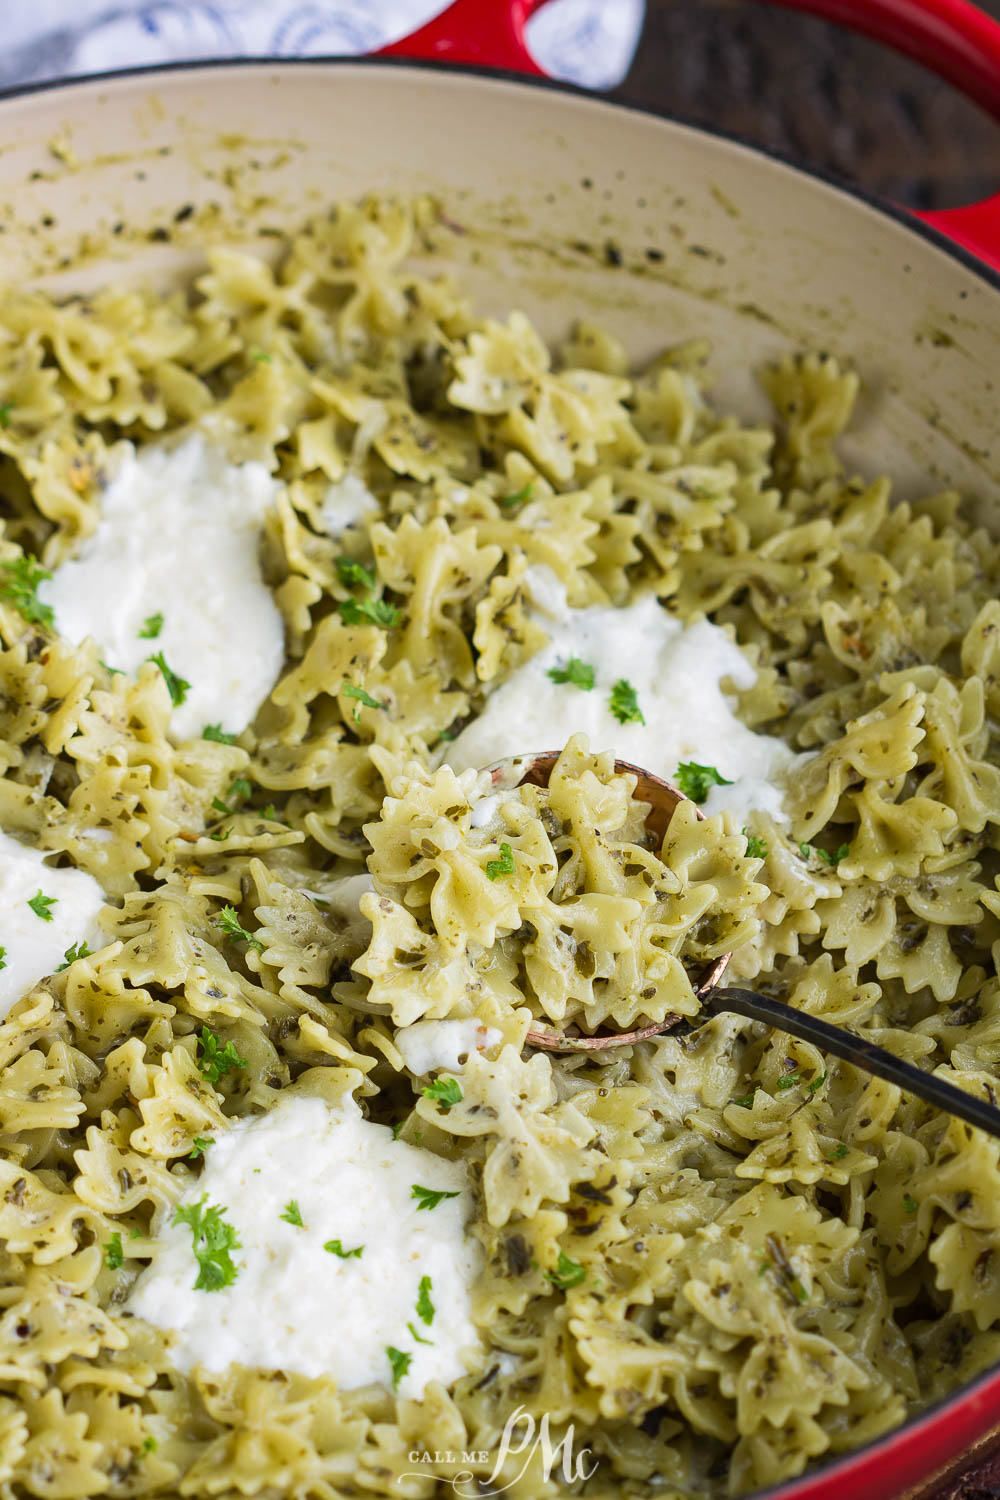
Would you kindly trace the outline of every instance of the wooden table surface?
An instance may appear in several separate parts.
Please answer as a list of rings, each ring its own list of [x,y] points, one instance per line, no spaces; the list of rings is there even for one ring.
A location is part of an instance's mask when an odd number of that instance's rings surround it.
[[[614,96],[697,123],[718,127],[801,162],[918,208],[953,206],[1000,190],[1000,125],[921,68],[860,37],[847,34],[815,18],[744,0],[649,0],[646,24],[633,66]],[[933,1500],[1000,1500],[1000,1454],[939,1488]],[[1000,0],[980,0],[981,8],[1000,19]]]

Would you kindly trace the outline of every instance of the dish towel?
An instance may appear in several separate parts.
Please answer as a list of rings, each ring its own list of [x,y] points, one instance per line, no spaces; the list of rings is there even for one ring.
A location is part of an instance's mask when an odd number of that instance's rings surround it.
[[[218,0],[32,0],[31,5],[6,2],[3,6],[3,48],[0,54],[0,88],[87,73],[168,62],[236,56],[310,56],[366,53],[407,34],[442,9],[442,0]],[[644,0],[551,0],[528,23],[529,46],[540,65],[553,76],[590,88],[605,89],[619,82],[627,71],[641,28]]]

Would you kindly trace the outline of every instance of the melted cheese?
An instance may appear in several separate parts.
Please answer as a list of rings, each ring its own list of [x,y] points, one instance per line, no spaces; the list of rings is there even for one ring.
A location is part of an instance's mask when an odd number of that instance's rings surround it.
[[[782,789],[786,774],[797,758],[781,740],[751,731],[738,718],[723,683],[745,690],[757,680],[753,667],[721,628],[705,621],[686,626],[671,618],[651,594],[624,608],[565,609],[557,588],[547,587],[544,577],[534,591],[539,604],[557,618],[544,621],[550,641],[493,691],[482,713],[453,741],[444,759],[456,770],[484,767],[509,756],[562,748],[574,732],[586,732],[593,751],[612,750],[618,756],[672,781],[681,762],[692,761],[715,767],[732,785],[713,786],[703,806],[708,814],[729,808],[740,823],[756,808],[784,821]],[[621,678],[633,686],[645,723],[619,723],[609,707],[612,687]],[[574,656],[594,668],[595,685],[592,691],[551,681],[549,670],[565,665]],[[476,815],[488,821],[489,811],[485,803]]]
[[[258,553],[263,520],[273,504],[278,486],[261,463],[230,464],[222,448],[195,432],[176,445],[121,446],[116,469],[103,494],[100,519],[93,535],[39,589],[39,597],[54,608],[58,632],[76,644],[93,637],[106,664],[133,674],[152,654],[161,653],[171,671],[189,683],[184,701],[173,709],[171,724],[179,738],[198,737],[207,723],[219,723],[228,732],[243,731],[276,681],[285,659],[282,615],[263,579]],[[145,620],[162,613],[162,627],[155,636],[142,635]]]
[[[392,1387],[389,1347],[410,1355],[410,1366],[397,1385],[401,1396],[419,1398],[429,1380],[451,1383],[467,1370],[462,1350],[476,1350],[479,1339],[471,1319],[470,1287],[480,1265],[480,1252],[464,1231],[473,1206],[463,1167],[393,1138],[388,1128],[365,1120],[353,1100],[336,1109],[317,1098],[288,1099],[262,1116],[238,1122],[205,1151],[205,1169],[180,1200],[187,1206],[205,1197],[237,1231],[241,1245],[231,1253],[239,1271],[233,1284],[217,1291],[193,1290],[198,1270],[189,1226],[172,1224],[172,1210],[157,1227],[159,1248],[132,1291],[127,1310],[173,1333],[172,1357],[180,1368],[224,1369],[231,1363],[333,1377],[344,1390],[374,1383]],[[411,1191],[414,1184],[459,1194],[422,1211]],[[422,1321],[416,1309],[422,1278],[429,1277],[433,1320]],[[362,1256],[342,1258],[323,1247],[336,1238],[345,1252],[363,1245]],[[286,1222],[281,1216],[294,1198],[305,1227]],[[417,1342],[407,1324],[429,1342]]]
[[[28,847],[0,832],[0,945],[4,949],[0,980],[0,1017],[5,1016],[13,1005],[40,979],[56,970],[68,948],[85,940],[93,951],[105,942],[97,930],[96,918],[106,899],[100,886],[91,876],[79,870],[49,866],[42,852]],[[48,921],[27,904],[39,892],[56,900],[47,909]]]

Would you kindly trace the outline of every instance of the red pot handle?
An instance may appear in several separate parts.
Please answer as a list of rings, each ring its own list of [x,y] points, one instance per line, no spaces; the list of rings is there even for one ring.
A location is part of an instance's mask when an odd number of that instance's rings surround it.
[[[861,32],[913,58],[948,81],[1000,121],[1000,25],[968,0],[769,0],[773,3],[806,11]],[[453,0],[452,4],[416,32],[384,48],[379,55],[469,63],[536,76],[543,75],[525,43],[526,20],[547,0]],[[913,215],[1000,271],[1000,194],[974,205]]]

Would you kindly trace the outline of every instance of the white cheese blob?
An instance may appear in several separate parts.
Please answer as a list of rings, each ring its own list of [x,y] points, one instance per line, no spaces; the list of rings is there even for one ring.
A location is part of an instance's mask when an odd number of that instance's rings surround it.
[[[198,1271],[189,1226],[172,1224],[173,1209],[156,1228],[160,1246],[133,1289],[127,1310],[174,1333],[171,1357],[185,1371],[199,1364],[218,1372],[232,1363],[333,1377],[342,1389],[394,1382],[389,1347],[411,1358],[396,1388],[404,1397],[419,1398],[431,1379],[449,1384],[467,1370],[460,1351],[479,1347],[479,1339],[471,1318],[470,1287],[480,1265],[480,1251],[464,1230],[473,1205],[464,1167],[392,1138],[391,1129],[365,1120],[353,1099],[336,1108],[321,1100],[301,1097],[283,1101],[265,1115],[238,1122],[206,1149],[204,1171],[180,1203],[216,1205],[241,1242],[231,1253],[239,1271],[232,1284],[217,1291],[193,1290]],[[424,1210],[412,1193],[413,1185],[458,1194]],[[428,1323],[416,1310],[424,1277],[434,1314]],[[293,1199],[304,1226],[282,1219]],[[345,1256],[323,1248],[336,1239]],[[415,1340],[408,1324],[429,1343]],[[360,1257],[345,1253],[363,1246]]]
[[[651,594],[624,608],[560,609],[559,597],[550,589],[537,601],[558,618],[544,621],[550,641],[490,694],[482,713],[451,743],[444,760],[455,769],[480,768],[509,756],[562,748],[574,732],[587,733],[592,751],[607,751],[672,781],[682,761],[713,766],[733,784],[713,786],[703,806],[707,814],[729,808],[740,822],[757,808],[787,822],[782,805],[782,787],[788,771],[799,758],[779,739],[753,732],[740,721],[721,683],[726,678],[739,690],[753,686],[756,671],[722,629],[706,621],[685,626],[670,616]],[[620,678],[632,684],[645,722],[620,723],[610,710],[612,688]],[[593,690],[552,682],[547,673],[574,656],[594,669]],[[479,815],[488,820],[486,806]]]
[[[329,485],[321,509],[321,523],[330,536],[337,537],[349,528],[358,526],[367,518],[378,513],[380,509],[379,502],[356,473],[351,470]]]
[[[106,899],[100,885],[88,873],[70,868],[54,868],[46,864],[43,852],[23,845],[5,833],[0,833],[0,942],[4,965],[0,972],[0,1019],[40,979],[56,970],[70,947],[85,941],[93,952],[107,941],[98,933],[96,918]],[[39,910],[49,913],[46,921],[27,903],[39,893],[56,900],[50,905],[39,904]]]
[[[458,1071],[473,1051],[487,1052],[503,1042],[503,1034],[498,1029],[490,1027],[473,1018],[418,1021],[395,1032],[394,1041],[410,1073],[418,1076],[442,1069]]]
[[[196,431],[177,444],[125,445],[102,498],[100,519],[93,535],[39,587],[39,597],[54,608],[58,632],[76,645],[92,636],[106,664],[133,674],[152,654],[161,653],[170,670],[189,684],[183,702],[173,708],[171,726],[178,738],[198,737],[206,724],[219,724],[230,733],[245,729],[278,678],[284,659],[284,634],[281,614],[263,578],[258,554],[262,523],[279,487],[261,463],[231,464],[222,448]],[[147,620],[160,614],[164,618],[158,633],[142,635]]]

